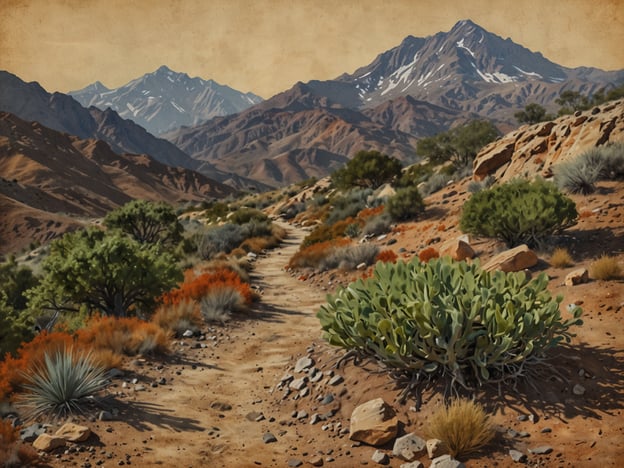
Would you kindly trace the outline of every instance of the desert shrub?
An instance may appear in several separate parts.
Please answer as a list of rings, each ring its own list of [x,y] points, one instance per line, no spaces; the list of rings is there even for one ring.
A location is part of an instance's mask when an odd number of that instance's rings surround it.
[[[603,159],[601,155],[601,151],[597,147],[589,150],[572,160],[554,166],[555,182],[560,189],[570,193],[588,194],[595,192],[595,184],[600,178],[601,173],[603,169]]]
[[[418,163],[420,164],[415,164],[403,170],[402,174],[400,178],[396,183],[396,187],[401,188],[412,186],[416,186],[425,180],[433,174],[433,165],[429,164],[422,164]]]
[[[395,263],[398,258],[398,256],[393,250],[387,249],[378,253],[377,258],[376,256],[376,261],[385,262]]]
[[[39,458],[37,453],[32,446],[22,443],[19,437],[19,432],[18,428],[14,427],[9,420],[0,419],[0,463],[3,468],[15,468],[29,466]]]
[[[245,227],[237,224],[224,224],[224,225],[211,228],[202,233],[197,237],[196,241],[198,248],[198,253],[202,259],[211,259],[221,252],[228,253],[239,245],[246,237]]]
[[[224,322],[230,319],[232,313],[247,311],[247,303],[245,299],[237,289],[225,286],[221,286],[212,289],[201,299],[200,306],[201,313],[205,320],[209,322],[214,321]]]
[[[424,249],[419,253],[418,257],[420,261],[425,263],[432,259],[437,258],[439,258],[439,254],[438,250],[433,247],[428,247]]]
[[[574,202],[557,190],[554,184],[538,179],[532,182],[519,179],[473,194],[464,205],[460,221],[460,228],[464,232],[500,239],[510,246],[515,246],[523,243],[533,246],[538,245],[551,235],[558,233],[575,224],[578,216]]]
[[[227,217],[228,221],[232,223],[242,225],[253,221],[261,223],[268,223],[269,219],[268,216],[261,211],[256,209],[246,208],[240,208]]]
[[[446,257],[423,263],[417,258],[407,263],[377,263],[370,278],[358,280],[330,295],[318,313],[325,339],[331,344],[374,359],[396,378],[406,378],[411,384],[406,387],[404,396],[421,383],[448,376],[452,389],[456,384],[469,389],[490,382],[501,382],[530,376],[531,364],[541,363],[544,352],[571,338],[570,327],[581,324],[579,307],[574,308],[572,318],[564,320],[559,312],[562,297],[552,298],[547,288],[548,279],[545,273],[530,281],[524,273],[487,272],[481,269],[478,262],[455,262]]]
[[[334,249],[352,243],[349,239],[344,238],[342,239],[332,239],[327,241],[319,242],[301,248],[290,260],[288,266],[291,268],[315,268],[319,266],[320,262],[330,254]]]
[[[301,202],[296,202],[285,206],[280,209],[279,214],[281,217],[287,220],[293,219],[293,218],[306,209],[306,204]]]
[[[400,161],[393,157],[382,154],[377,151],[359,151],[344,167],[334,172],[331,176],[333,184],[337,187],[342,188],[360,187],[376,189],[385,183],[391,182],[401,176],[402,165]]]
[[[425,206],[418,188],[413,186],[405,188],[399,189],[394,196],[388,199],[386,205],[386,209],[392,220],[397,221],[405,221],[415,219],[422,214]]]
[[[91,349],[104,349],[109,350],[119,355],[133,356],[139,354],[166,354],[169,350],[169,334],[164,330],[154,323],[146,322],[135,317],[123,318],[94,316],[89,322],[85,328],[77,331],[77,342],[80,347]]]
[[[181,301],[176,304],[163,305],[159,307],[151,318],[151,322],[155,324],[164,330],[172,333],[179,337],[188,329],[194,332],[198,331],[201,325],[201,317],[195,303],[190,299]]]
[[[354,270],[359,264],[363,263],[367,265],[373,264],[379,251],[378,245],[364,243],[366,244],[348,245],[335,248],[320,262],[319,267],[321,270],[339,268],[345,270]]]
[[[469,182],[467,189],[469,193],[476,193],[481,191],[490,187],[494,184],[495,180],[494,176],[488,175],[483,180],[479,181],[474,181]]]
[[[22,342],[30,340],[34,336],[33,325],[30,315],[25,311],[18,311],[8,304],[7,295],[0,291],[0,361],[6,353],[14,353]]]
[[[622,180],[624,177],[624,142],[614,142],[600,147],[603,158],[603,165],[601,173],[601,179],[612,180]]]
[[[20,396],[19,402],[26,410],[26,414],[32,418],[47,415],[62,417],[82,411],[86,398],[94,395],[106,386],[105,369],[96,365],[89,354],[75,353],[72,348],[66,348],[51,355],[46,353],[43,364],[29,368],[25,376],[26,382],[23,388],[28,392]]]
[[[326,225],[331,225],[337,222],[351,217],[355,217],[357,214],[368,206],[368,198],[373,192],[371,189],[353,189],[346,193],[334,197],[331,201],[331,209],[325,221]]]
[[[456,399],[449,404],[434,412],[427,422],[427,437],[439,439],[445,443],[449,450],[450,455],[455,458],[471,454],[488,444],[494,436],[495,429],[483,407],[474,401],[463,399]]]
[[[367,218],[364,225],[362,229],[362,233],[366,235],[380,235],[388,232],[390,229],[392,223],[392,219],[388,213],[383,213],[378,215]]]
[[[348,224],[346,228],[345,229],[344,234],[348,237],[353,239],[358,237],[359,236],[361,232],[361,228],[358,222],[353,222],[349,224]]]
[[[551,255],[550,259],[550,263],[553,267],[558,268],[563,268],[568,267],[574,264],[573,260],[570,254],[567,249],[563,248],[556,248]]]
[[[190,278],[177,288],[165,294],[162,298],[164,304],[178,304],[190,300],[195,301],[199,301],[213,290],[225,287],[237,290],[248,305],[253,301],[254,296],[248,284],[242,281],[241,277],[231,269],[224,268],[201,274],[198,276]]]
[[[616,257],[606,255],[605,254],[591,263],[589,271],[591,277],[598,280],[606,280],[619,279],[621,272],[621,268]]]
[[[430,195],[440,190],[445,187],[452,178],[448,174],[440,173],[435,173],[430,176],[420,187],[420,191],[425,197]]]

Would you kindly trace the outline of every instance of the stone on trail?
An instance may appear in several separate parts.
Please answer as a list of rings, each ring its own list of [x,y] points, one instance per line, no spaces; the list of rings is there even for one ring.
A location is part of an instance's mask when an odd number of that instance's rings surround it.
[[[303,463],[301,460],[297,459],[289,459],[288,462],[288,466],[292,468],[295,468],[303,465]]]
[[[317,467],[323,466],[323,458],[320,456],[316,456],[309,459],[308,462],[311,465]]]
[[[304,371],[308,369],[314,365],[314,360],[309,357],[306,356],[299,359],[296,364],[294,369],[295,373],[299,373]]]
[[[374,446],[382,445],[395,438],[398,430],[398,419],[393,408],[380,398],[369,401],[355,408],[352,413],[350,423],[350,434],[349,439],[365,443]]]
[[[59,447],[63,447],[66,443],[65,439],[61,437],[44,433],[38,436],[36,440],[33,443],[33,447],[37,450],[47,452],[51,451]]]
[[[529,453],[533,454],[538,455],[548,454],[552,452],[552,447],[548,446],[541,446],[537,447],[528,449]]]
[[[263,441],[265,444],[277,442],[277,439],[272,433],[268,432],[263,435]]]
[[[517,450],[511,449],[510,448],[509,453],[509,454],[513,461],[519,463],[525,463],[527,459],[527,455]]]
[[[298,391],[302,389],[306,386],[307,378],[308,377],[304,377],[299,379],[295,379],[289,384],[289,388],[293,389]]]
[[[465,465],[461,462],[455,459],[447,454],[433,459],[430,468],[465,468]]]
[[[396,439],[393,448],[393,455],[401,458],[407,461],[412,461],[424,454],[427,446],[426,441],[418,436],[414,433],[410,433],[408,434]]]
[[[91,434],[91,430],[87,426],[82,426],[72,423],[65,423],[62,427],[58,429],[55,435],[61,437],[69,442],[82,442],[88,439]]]
[[[418,461],[412,461],[414,462],[405,463],[400,465],[400,468],[424,468],[424,464],[422,462]]]
[[[385,453],[378,450],[376,450],[373,454],[371,458],[375,463],[383,465],[387,465],[389,462],[389,458]]]

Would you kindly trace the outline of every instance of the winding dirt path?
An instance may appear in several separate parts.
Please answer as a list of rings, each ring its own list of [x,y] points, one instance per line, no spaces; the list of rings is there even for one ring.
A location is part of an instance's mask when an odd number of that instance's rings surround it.
[[[279,421],[286,416],[271,413],[272,392],[294,356],[304,354],[308,346],[320,337],[321,331],[315,314],[324,297],[287,273],[284,268],[290,258],[296,251],[306,232],[286,225],[289,236],[282,246],[257,259],[252,282],[263,289],[262,298],[248,317],[222,326],[212,327],[207,331],[206,348],[192,348],[202,344],[185,340],[185,347],[175,342],[176,360],[170,364],[146,363],[135,371],[141,383],[145,383],[146,391],[136,392],[132,388],[114,401],[120,414],[116,421],[100,422],[94,430],[100,438],[105,451],[113,453],[112,460],[130,459],[133,464],[141,466],[227,467],[252,466],[285,466],[283,443],[264,444],[263,437],[264,432],[282,433],[279,440],[288,440],[288,435],[279,430]],[[267,420],[257,421],[247,415],[252,412],[263,413]],[[165,377],[167,383],[154,388],[149,384]]]

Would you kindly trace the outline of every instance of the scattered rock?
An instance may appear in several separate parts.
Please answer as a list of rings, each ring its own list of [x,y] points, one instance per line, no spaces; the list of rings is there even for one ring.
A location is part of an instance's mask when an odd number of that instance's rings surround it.
[[[356,266],[356,269],[361,271],[366,269],[367,265],[364,261]]]
[[[453,260],[460,261],[467,259],[471,259],[475,257],[475,252],[463,236],[462,237],[450,240],[445,242],[440,246],[439,250],[439,254],[441,257],[446,256],[450,256]]]
[[[232,407],[230,404],[216,401],[218,402],[213,402],[210,406],[211,408],[216,410],[219,411],[228,411],[232,409]]]
[[[426,441],[426,447],[428,455],[430,459],[436,458],[445,454],[448,454],[448,448],[445,442],[438,439],[430,439]]]
[[[393,448],[393,455],[401,458],[407,461],[412,461],[424,454],[426,450],[427,445],[426,441],[419,437],[415,433],[411,433],[396,439]]]
[[[72,423],[65,423],[62,427],[58,429],[55,435],[64,439],[69,442],[82,442],[88,439],[91,434],[91,430],[87,426],[82,426]]]
[[[329,385],[335,386],[343,382],[344,380],[344,378],[340,375],[334,375],[329,381]]]
[[[334,397],[333,394],[328,394],[321,400],[321,404],[323,405],[327,405],[333,402],[334,401]]]
[[[511,449],[510,448],[509,453],[509,454],[513,461],[519,463],[525,463],[527,460],[527,455],[517,450]]]
[[[25,428],[20,431],[20,437],[23,441],[31,443],[35,441],[38,437],[46,432],[45,428],[42,424],[36,423]]]
[[[398,429],[398,419],[393,408],[389,405],[381,398],[377,398],[360,405],[353,410],[350,421],[350,440],[359,441],[373,446],[382,445],[396,437]]]
[[[289,467],[294,468],[298,467],[302,465],[303,465],[303,461],[293,458],[294,459],[289,459],[287,463]]]
[[[66,443],[65,439],[61,437],[44,433],[38,436],[36,440],[33,442],[33,446],[36,450],[48,452],[53,450],[59,447],[63,447]]]
[[[400,467],[401,468],[424,468],[424,464],[422,462],[418,461],[413,461],[413,462],[401,464]]]
[[[316,456],[309,459],[308,462],[311,465],[317,467],[323,466],[323,458],[320,456]]]
[[[308,377],[304,377],[299,379],[295,379],[289,384],[289,388],[293,389],[298,391],[302,389],[306,386],[307,378]]]
[[[247,413],[247,415],[245,416],[247,420],[252,421],[256,421],[256,422],[260,421],[264,419],[264,417],[263,413],[259,412],[252,411],[252,412]]]
[[[528,449],[529,453],[539,455],[548,454],[552,452],[553,451],[552,447],[548,446],[541,446],[537,447]]]
[[[188,329],[182,334],[183,337],[188,338],[193,337],[194,333],[192,330]]]
[[[552,431],[553,430],[549,427],[544,427],[541,431],[541,433],[551,433]]]
[[[98,415],[98,420],[103,421],[110,421],[114,419],[114,417],[112,413],[108,411],[103,411],[105,410],[101,411],[100,411]]]
[[[294,372],[297,373],[303,372],[314,365],[314,360],[309,357],[302,357],[302,358],[298,360],[295,366]]]
[[[373,454],[371,458],[374,462],[378,464],[385,465],[389,464],[389,459],[388,455],[383,452],[379,451],[381,450],[376,450]]]
[[[585,387],[579,384],[575,384],[572,391],[574,395],[580,396],[584,395],[585,391]]]
[[[504,272],[517,272],[535,266],[538,262],[538,258],[536,254],[524,244],[503,252],[493,257],[483,268],[487,271],[501,270]]]
[[[430,468],[465,468],[465,465],[461,462],[453,458],[447,454],[433,459]]]
[[[585,283],[589,280],[589,275],[588,270],[584,268],[580,268],[569,273],[565,278],[564,284],[567,286],[573,286],[578,284]]]
[[[263,442],[266,444],[277,442],[277,439],[272,433],[268,432],[263,435]]]

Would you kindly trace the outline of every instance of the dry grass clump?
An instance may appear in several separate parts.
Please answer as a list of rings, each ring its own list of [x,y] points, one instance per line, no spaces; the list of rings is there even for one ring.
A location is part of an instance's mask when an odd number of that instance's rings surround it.
[[[222,322],[228,321],[231,317],[232,313],[237,313],[248,311],[247,302],[239,290],[225,285],[211,289],[201,300],[200,307],[201,314],[207,322],[219,321]]]
[[[158,308],[150,320],[164,330],[174,333],[176,336],[180,336],[187,330],[197,331],[201,326],[201,316],[195,302],[191,300],[184,300],[176,304],[163,305]]]
[[[621,274],[621,268],[616,257],[605,255],[603,255],[592,263],[590,266],[590,275],[593,279],[602,280],[607,280],[618,279]]]
[[[456,399],[447,406],[436,411],[429,420],[427,437],[440,439],[447,445],[450,455],[454,457],[463,456],[474,452],[487,445],[494,436],[494,428],[487,414],[481,405],[470,400],[462,399]]]
[[[556,248],[551,255],[550,259],[550,263],[553,267],[558,268],[565,268],[573,265],[574,263],[573,259],[567,249],[563,248]]]
[[[19,439],[18,429],[12,426],[11,421],[0,419],[0,466],[8,468],[28,466],[38,459],[38,455],[34,448],[30,445],[22,443]]]

